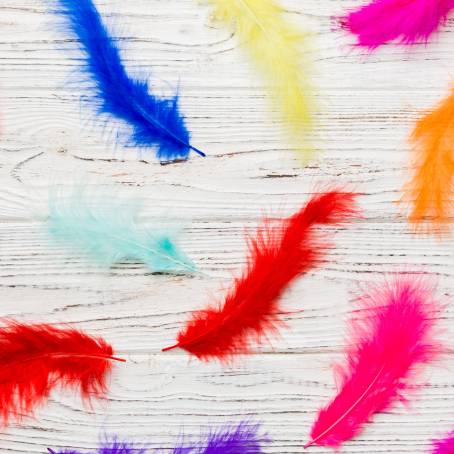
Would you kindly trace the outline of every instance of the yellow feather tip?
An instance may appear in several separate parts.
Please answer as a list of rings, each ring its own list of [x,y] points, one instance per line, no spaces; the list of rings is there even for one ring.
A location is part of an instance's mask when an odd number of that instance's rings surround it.
[[[292,148],[298,151],[301,158],[306,161],[312,158],[314,149],[313,141],[315,126],[314,114],[316,110],[314,99],[314,90],[309,76],[311,65],[306,57],[310,51],[309,35],[303,33],[294,25],[285,18],[285,11],[272,0],[206,0],[213,8],[213,18],[235,32],[254,64],[263,75],[268,88],[270,97],[273,101],[288,134]]]

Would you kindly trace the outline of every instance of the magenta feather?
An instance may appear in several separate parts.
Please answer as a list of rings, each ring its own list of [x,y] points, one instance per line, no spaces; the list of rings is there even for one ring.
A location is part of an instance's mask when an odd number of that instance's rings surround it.
[[[454,431],[451,431],[445,438],[433,441],[433,447],[432,454],[454,454]]]
[[[342,26],[357,37],[357,44],[372,50],[379,46],[391,41],[397,40],[403,44],[410,45],[420,42],[427,43],[431,35],[437,30],[439,26],[444,24],[450,11],[454,6],[454,0],[373,0],[372,2],[349,13],[342,20]]]
[[[350,346],[346,353],[347,357],[345,365],[336,367],[340,391],[331,403],[319,412],[318,417],[311,431],[311,440],[305,447],[315,444],[324,446],[337,447],[362,431],[364,425],[375,413],[384,411],[393,406],[396,401],[406,401],[405,392],[414,381],[416,375],[421,366],[431,362],[440,351],[442,347],[434,338],[436,322],[435,318],[441,308],[433,296],[434,286],[422,279],[408,276],[398,277],[381,287],[375,286],[364,296],[359,299],[360,308],[364,310],[357,313],[350,323]]]

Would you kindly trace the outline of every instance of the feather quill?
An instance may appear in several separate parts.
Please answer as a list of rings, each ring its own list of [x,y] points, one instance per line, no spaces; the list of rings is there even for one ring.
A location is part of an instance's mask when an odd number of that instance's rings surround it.
[[[187,159],[190,149],[205,157],[202,152],[190,144],[190,135],[179,109],[179,93],[170,98],[161,98],[151,93],[149,83],[144,79],[134,79],[129,76],[124,66],[115,40],[111,37],[92,0],[56,0],[59,7],[57,12],[65,18],[68,31],[79,41],[83,56],[83,74],[91,88],[91,101],[95,107],[97,115],[104,119],[111,117],[121,120],[129,126],[129,132],[124,134],[124,142],[127,147],[155,147],[158,160],[165,162]]]
[[[373,1],[347,14],[341,21],[343,27],[356,36],[358,45],[372,50],[388,42],[397,40],[406,45],[412,45],[420,42],[427,43],[431,35],[437,30],[439,26],[445,24],[449,13],[454,6],[454,0],[373,0]]]
[[[454,196],[454,88],[450,95],[445,99],[434,109],[428,112],[418,121],[410,139],[415,155],[414,159],[416,168],[413,176],[405,188],[404,199],[412,204],[409,219],[418,231],[422,229],[430,233],[443,234],[449,230],[449,222],[452,215],[451,209]]]
[[[451,431],[445,438],[437,440],[433,440],[433,450],[430,452],[433,454],[454,454],[454,431]]]
[[[441,350],[441,345],[434,339],[436,320],[440,307],[433,297],[433,288],[424,280],[408,276],[399,277],[382,287],[374,287],[358,301],[364,312],[350,321],[350,341],[352,345],[347,349],[345,366],[338,365],[335,369],[340,390],[332,402],[320,411],[311,431],[311,441],[306,444],[305,448],[314,444],[336,448],[362,431],[364,426],[375,413],[384,411],[390,408],[398,401],[406,401],[405,395],[421,368],[432,361]]]
[[[302,33],[291,23],[285,19],[282,7],[274,0],[206,0],[213,9],[213,17],[235,33],[239,38],[252,61],[263,75],[269,87],[271,97],[275,104],[285,125],[294,148],[303,152],[312,151],[308,138],[314,127],[314,115],[313,86],[309,76],[311,63],[307,59],[303,59],[303,55],[308,52],[308,35]]]
[[[102,397],[107,393],[107,379],[112,369],[112,362],[125,360],[114,357],[113,348],[102,339],[93,337],[72,328],[59,328],[46,324],[29,325],[9,320],[0,330],[0,425],[6,427],[11,417],[20,420],[22,416],[32,413],[35,408],[46,401],[52,389],[58,385],[76,387],[80,390],[82,398],[86,400]]]
[[[49,194],[49,214],[47,224],[48,232],[52,238],[68,247],[85,253],[96,262],[109,266],[120,261],[131,259],[137,260],[145,264],[154,272],[192,273],[196,268],[178,247],[168,231],[163,228],[151,230],[140,227],[138,223],[140,205],[136,199],[119,199],[118,195],[105,193],[99,190],[89,190],[85,187],[76,186],[68,197],[64,197],[54,191]]]
[[[347,219],[355,211],[354,194],[336,191],[331,191],[314,197],[294,215],[277,223],[266,221],[258,230],[255,237],[247,237],[249,252],[246,269],[241,276],[235,279],[222,304],[217,303],[194,313],[178,336],[176,345],[163,349],[165,351],[175,348],[181,348],[201,359],[216,359],[227,361],[238,353],[246,353],[250,351],[251,337],[259,342],[270,333],[276,332],[281,324],[279,300],[286,288],[293,279],[316,266],[316,262],[320,260],[324,247],[315,231],[316,224],[328,224],[335,225]]]

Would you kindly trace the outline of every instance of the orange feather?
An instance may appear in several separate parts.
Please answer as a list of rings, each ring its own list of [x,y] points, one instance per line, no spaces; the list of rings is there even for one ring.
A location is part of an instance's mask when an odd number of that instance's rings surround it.
[[[404,199],[411,202],[411,210],[408,217],[410,222],[414,225],[416,230],[440,235],[449,231],[449,221],[451,217],[451,209],[454,193],[453,179],[454,173],[454,87],[450,95],[440,102],[436,108],[426,113],[423,117],[419,119],[412,133],[410,139],[415,155],[416,168],[412,178],[406,185]]]

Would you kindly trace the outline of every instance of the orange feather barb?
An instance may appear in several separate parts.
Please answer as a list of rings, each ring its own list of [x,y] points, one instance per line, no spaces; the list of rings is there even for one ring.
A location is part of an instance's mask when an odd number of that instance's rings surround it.
[[[404,200],[411,202],[411,209],[408,219],[415,226],[416,230],[441,235],[449,231],[449,222],[451,215],[451,208],[454,192],[453,182],[454,170],[454,87],[450,95],[445,99],[434,109],[418,120],[410,139],[415,153],[416,170],[412,178],[407,184],[405,188]]]

